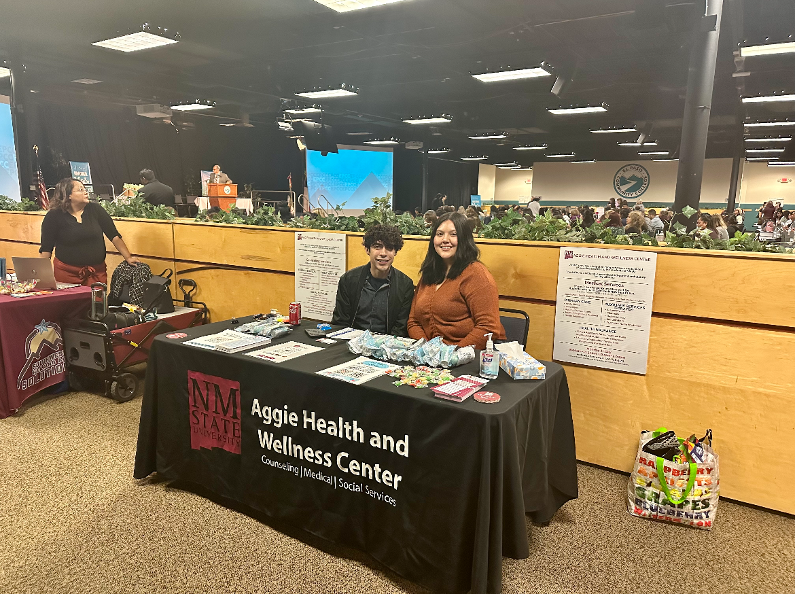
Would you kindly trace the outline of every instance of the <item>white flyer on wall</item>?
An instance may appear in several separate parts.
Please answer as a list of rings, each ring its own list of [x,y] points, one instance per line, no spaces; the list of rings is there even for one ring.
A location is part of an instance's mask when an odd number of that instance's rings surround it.
[[[559,361],[639,374],[646,374],[657,253],[643,251],[589,248],[561,247],[559,262],[553,358]]]
[[[346,235],[341,233],[306,232],[300,231],[295,233],[295,300],[301,303],[303,318],[330,321],[334,310],[338,280],[346,270]]]

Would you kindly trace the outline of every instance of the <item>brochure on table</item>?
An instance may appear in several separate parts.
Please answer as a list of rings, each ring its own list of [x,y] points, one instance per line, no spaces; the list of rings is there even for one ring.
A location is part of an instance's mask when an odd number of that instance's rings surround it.
[[[331,321],[336,299],[336,293],[339,279],[346,271],[346,234],[340,233],[306,232],[295,232],[295,300],[301,304],[303,318],[326,321]]]
[[[316,372],[319,374],[350,383],[355,385],[359,385],[386,374],[386,372],[399,368],[399,366],[363,357],[358,357],[352,361]]]
[[[275,363],[279,363],[305,355],[323,350],[323,348],[293,341],[286,342],[248,353],[246,355]]]
[[[553,358],[560,361],[640,374],[646,374],[650,326],[656,269],[657,254],[653,252],[594,248],[560,247]]]
[[[218,333],[204,336],[185,341],[184,344],[209,350],[215,350],[223,352],[232,353],[270,343],[270,338],[244,334],[228,329]]]

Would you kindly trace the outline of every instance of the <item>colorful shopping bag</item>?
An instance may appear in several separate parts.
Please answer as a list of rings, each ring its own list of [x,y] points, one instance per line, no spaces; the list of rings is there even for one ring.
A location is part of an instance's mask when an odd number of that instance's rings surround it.
[[[699,452],[700,461],[674,462],[644,451],[644,446],[651,440],[668,432],[664,427],[654,431],[642,431],[633,471],[629,479],[627,504],[629,513],[635,516],[660,520],[687,525],[708,530],[712,527],[717,510],[719,495],[719,463],[718,456],[711,447],[711,431],[707,432],[708,439],[699,442],[702,448]],[[678,439],[679,444],[684,444],[684,439]]]

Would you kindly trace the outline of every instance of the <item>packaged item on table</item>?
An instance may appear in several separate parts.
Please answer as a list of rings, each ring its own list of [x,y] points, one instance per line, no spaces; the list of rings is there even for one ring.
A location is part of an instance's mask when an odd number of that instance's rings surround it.
[[[487,391],[481,391],[474,393],[473,398],[477,401],[483,403],[498,403],[501,398],[499,394],[493,392]]]
[[[520,344],[515,342],[497,344],[495,347],[500,354],[500,360],[499,365],[510,377],[516,380],[525,379],[545,379],[546,370],[546,366],[525,352]]]
[[[436,397],[457,402],[462,402],[481,388],[489,381],[482,378],[467,375],[463,375],[458,378],[446,383],[440,384],[431,389]]]
[[[455,378],[450,372],[444,369],[436,369],[424,366],[417,367],[405,366],[386,372],[389,375],[398,379],[392,383],[397,386],[408,385],[417,388],[425,388],[432,384],[434,385],[451,381]]]
[[[480,376],[487,379],[495,379],[498,377],[499,369],[499,354],[494,352],[494,345],[492,339],[493,333],[489,333],[485,335],[487,338],[486,349],[481,352],[480,361]]]
[[[456,350],[452,357],[451,364],[452,367],[456,367],[474,361],[475,357],[475,352],[474,347],[470,345],[465,347],[456,349]]]

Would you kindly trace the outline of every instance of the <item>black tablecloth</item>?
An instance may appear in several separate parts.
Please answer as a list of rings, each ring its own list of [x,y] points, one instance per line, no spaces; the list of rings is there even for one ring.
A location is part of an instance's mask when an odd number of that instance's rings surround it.
[[[149,360],[134,475],[140,479],[156,471],[166,478],[187,480],[320,537],[361,549],[402,576],[432,589],[453,592],[500,592],[502,557],[525,558],[529,556],[525,512],[536,522],[547,522],[564,502],[577,497],[575,446],[567,381],[562,366],[548,362],[546,381],[513,381],[504,372],[486,388],[502,395],[499,404],[483,404],[471,398],[461,404],[436,399],[429,390],[393,386],[391,377],[380,377],[358,387],[313,373],[352,359],[346,344],[320,345],[300,330],[285,338],[324,347],[323,351],[274,365],[242,354],[223,354],[183,345],[184,339],[156,338]],[[225,322],[188,330],[188,338],[221,331],[230,325]],[[371,465],[367,478],[352,475],[352,460]],[[477,374],[476,363],[455,369],[455,374]],[[276,428],[274,410],[280,408],[288,422]],[[332,436],[331,424],[341,426],[341,436]],[[321,433],[319,418],[327,421]]]

